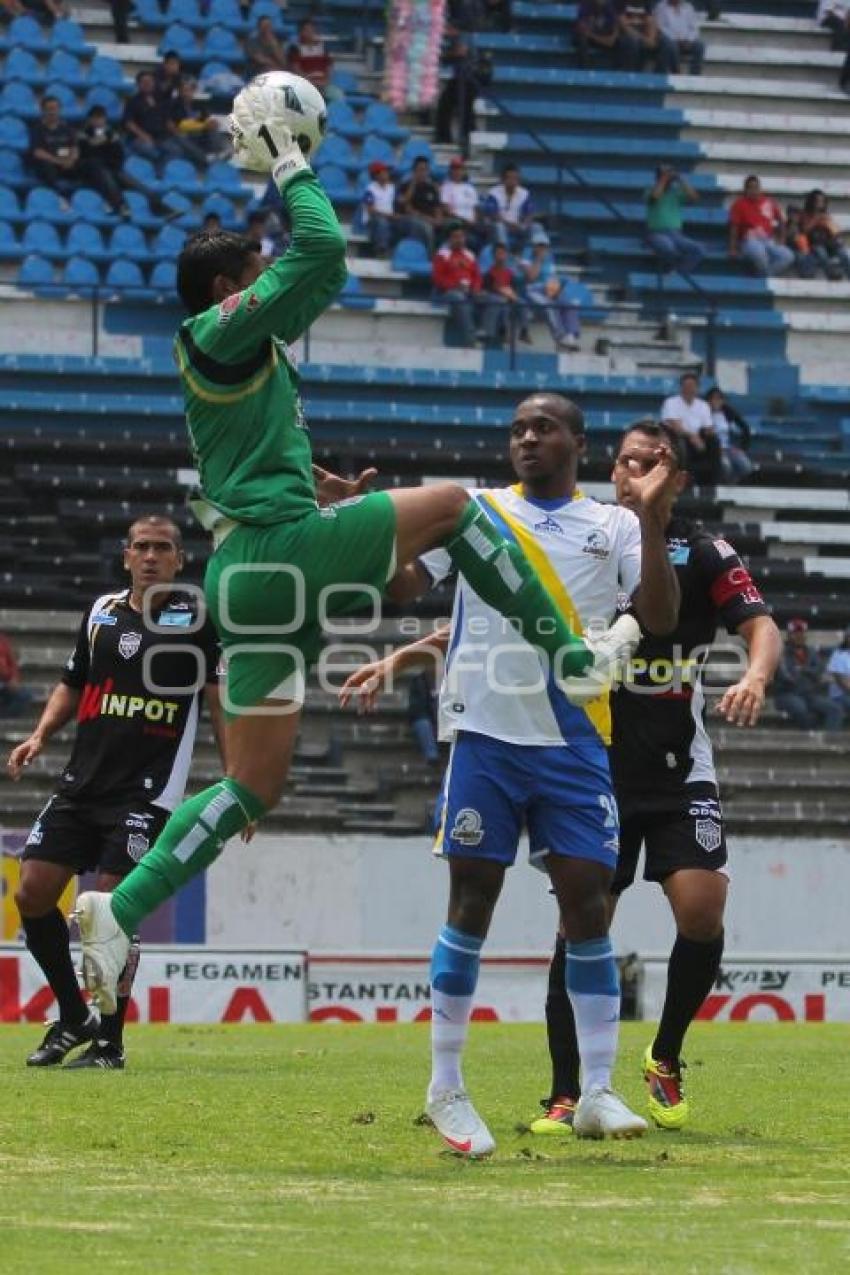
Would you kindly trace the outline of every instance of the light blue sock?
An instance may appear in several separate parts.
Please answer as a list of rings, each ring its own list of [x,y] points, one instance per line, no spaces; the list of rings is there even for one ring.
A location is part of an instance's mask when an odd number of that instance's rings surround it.
[[[568,942],[566,950],[566,987],[574,1013],[579,1054],[582,1068],[582,1092],[601,1086],[607,1088],[611,1086],[611,1075],[616,1055],[619,1028],[620,996],[618,971],[610,939],[606,937],[575,944]]]
[[[432,953],[431,968],[431,991],[432,1017],[431,1021],[432,1075],[428,1093],[429,1101],[437,1091],[463,1089],[460,1063],[477,984],[483,939],[445,925],[439,933]]]

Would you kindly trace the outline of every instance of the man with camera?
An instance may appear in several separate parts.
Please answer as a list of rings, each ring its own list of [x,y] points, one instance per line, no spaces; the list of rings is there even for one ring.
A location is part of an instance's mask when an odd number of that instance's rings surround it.
[[[675,270],[687,275],[695,273],[705,257],[705,251],[700,245],[682,232],[683,220],[683,203],[698,203],[699,195],[686,179],[670,166],[662,165],[657,168],[654,185],[647,193],[646,241],[656,254],[663,271]]]

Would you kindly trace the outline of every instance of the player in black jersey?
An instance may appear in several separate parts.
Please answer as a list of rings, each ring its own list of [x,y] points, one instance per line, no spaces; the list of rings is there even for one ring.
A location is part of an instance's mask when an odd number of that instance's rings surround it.
[[[59,1017],[27,1060],[29,1066],[58,1065],[72,1049],[90,1041],[90,1047],[67,1067],[123,1068],[122,1033],[135,962],[127,962],[117,1013],[100,1019],[84,1002],[71,960],[67,922],[57,903],[74,874],[97,870],[99,890],[111,891],[151,847],[172,810],[183,798],[204,690],[218,741],[220,737],[217,678],[218,642],[210,620],[198,614],[194,598],[171,587],[184,562],[179,529],[170,519],[155,514],[131,525],[124,550],[124,565],[130,575],[131,587],[99,596],[81,621],[75,648],[31,736],[12,750],[7,765],[13,780],[38,756],[47,740],[73,717],[78,720],[73,750],[54,793],[38,817],[25,844],[16,899],[27,946],[44,973],[59,1005]]]
[[[710,741],[704,725],[705,705],[700,673],[720,623],[743,639],[747,653],[746,667],[738,681],[724,692],[716,710],[727,722],[755,726],[781,653],[781,637],[753,581],[731,544],[672,514],[675,500],[687,483],[681,442],[665,427],[650,420],[635,423],[622,437],[613,473],[619,503],[629,506],[629,476],[646,474],[656,462],[658,442],[666,438],[679,461],[677,492],[669,497],[667,543],[682,595],[676,631],[662,638],[645,635],[631,662],[628,679],[612,696],[613,740],[609,758],[620,815],[620,856],[612,885],[611,912],[621,892],[633,883],[642,844],[645,850],[644,878],[660,884],[672,908],[678,932],[669,962],[666,996],[658,1031],[643,1060],[650,1114],[661,1128],[678,1129],[690,1114],[681,1081],[681,1051],[685,1033],[714,982],[723,952],[723,918],[728,884],[724,828]],[[551,966],[546,1016],[553,1077],[551,1097],[543,1103],[547,1113],[531,1124],[534,1133],[569,1133],[579,1092],[579,1065],[572,1011],[564,989],[564,935],[560,935]]]

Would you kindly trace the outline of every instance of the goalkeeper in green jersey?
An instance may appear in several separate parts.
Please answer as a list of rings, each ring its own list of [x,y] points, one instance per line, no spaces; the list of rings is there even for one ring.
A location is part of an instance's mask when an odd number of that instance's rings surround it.
[[[504,539],[463,488],[449,483],[361,495],[358,486],[321,473],[317,490],[295,368],[288,348],[334,299],[346,277],[344,236],[331,206],[292,136],[283,113],[252,84],[236,98],[232,123],[237,158],[245,166],[270,172],[285,202],[292,227],[292,243],[282,259],[269,266],[253,241],[228,233],[199,234],[188,242],[178,262],[178,290],[190,314],[176,336],[175,349],[202,495],[194,507],[215,543],[205,578],[205,595],[226,654],[226,776],[176,809],[152,849],[113,894],[80,894],[76,915],[83,945],[83,974],[94,1000],[106,1014],[114,1011],[116,987],[132,935],[146,916],[215,860],[228,839],[245,830],[280,799],[298,730],[306,672],[319,651],[322,618],[352,611],[382,592],[395,571],[440,544],[482,599],[512,620],[548,661],[567,694],[579,700],[599,694],[599,681],[637,638],[631,618],[591,643],[574,634],[517,546]],[[327,500],[353,490],[357,498],[328,504]]]

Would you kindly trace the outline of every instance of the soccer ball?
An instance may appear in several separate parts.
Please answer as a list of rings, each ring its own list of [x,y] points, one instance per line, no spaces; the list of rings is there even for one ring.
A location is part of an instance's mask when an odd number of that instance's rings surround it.
[[[256,76],[238,95],[248,106],[253,116],[258,122],[270,117],[283,122],[289,127],[297,144],[306,158],[312,159],[324,138],[327,126],[327,106],[319,90],[303,77],[284,71],[270,71]]]

